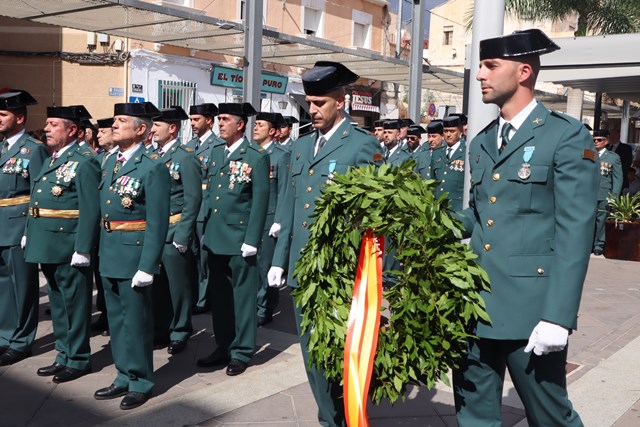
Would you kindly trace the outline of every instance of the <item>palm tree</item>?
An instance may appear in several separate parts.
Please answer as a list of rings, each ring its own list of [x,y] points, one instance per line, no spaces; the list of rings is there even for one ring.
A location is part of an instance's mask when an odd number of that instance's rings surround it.
[[[575,36],[615,34],[640,32],[640,10],[638,6],[638,0],[506,0],[505,4],[506,12],[514,15],[519,18],[530,20],[545,20],[560,21],[574,15],[579,16]],[[473,13],[472,6],[465,16],[465,24],[468,30],[472,27]]]

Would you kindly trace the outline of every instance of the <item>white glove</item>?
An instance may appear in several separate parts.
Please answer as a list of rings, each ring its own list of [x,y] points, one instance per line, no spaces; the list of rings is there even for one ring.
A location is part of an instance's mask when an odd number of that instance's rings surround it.
[[[560,351],[564,349],[567,343],[569,331],[565,327],[542,320],[536,325],[531,334],[527,345],[524,351],[528,353],[533,350],[534,354],[539,356],[547,354],[551,352]]]
[[[70,264],[73,267],[88,267],[90,264],[90,254],[74,252]]]
[[[278,238],[281,229],[281,225],[278,223],[273,223],[271,227],[269,232],[269,236],[276,238]]]
[[[180,244],[174,241],[173,242],[173,246],[177,249],[179,253],[184,253],[186,252],[188,247],[185,245]]]
[[[27,238],[24,234],[21,239],[21,244],[20,242],[21,248],[22,249],[24,250],[26,246]]]
[[[152,284],[154,279],[153,275],[147,273],[142,271],[138,270],[132,279],[131,287],[133,288],[138,287],[144,287],[148,286]]]
[[[241,247],[242,256],[246,258],[246,257],[253,256],[257,254],[257,248],[254,247],[246,244],[247,243],[243,243]]]
[[[285,281],[285,278],[283,278],[284,269],[276,266],[272,266],[269,270],[267,275],[268,283],[269,287],[279,287],[283,285]]]

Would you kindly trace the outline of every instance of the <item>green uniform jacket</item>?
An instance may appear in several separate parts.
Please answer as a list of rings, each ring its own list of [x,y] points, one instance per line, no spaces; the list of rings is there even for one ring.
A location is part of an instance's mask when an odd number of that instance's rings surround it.
[[[444,192],[448,192],[449,205],[452,210],[457,211],[462,209],[462,204],[464,188],[464,176],[466,149],[466,144],[462,139],[457,149],[451,155],[448,159],[446,155],[446,142],[442,148],[433,152],[431,162],[431,177],[440,183],[435,190],[437,197],[441,196]]]
[[[615,153],[605,148],[605,150],[600,157],[599,155],[598,163],[600,175],[600,183],[598,193],[598,201],[603,201],[611,196],[615,197],[619,196],[622,190],[623,180],[623,175],[620,157]]]
[[[299,259],[301,250],[307,242],[309,237],[308,227],[312,222],[311,216],[315,209],[315,202],[333,173],[345,174],[350,168],[362,166],[383,161],[379,141],[365,131],[351,125],[348,121],[344,120],[314,158],[314,148],[318,133],[315,131],[296,140],[291,147],[291,174],[288,181],[286,194],[283,206],[282,228],[277,242],[272,265],[289,270],[288,286],[297,287],[297,283],[292,276],[296,261]],[[290,235],[290,239],[283,238]]]
[[[198,145],[199,139],[197,138],[193,138],[185,144],[185,147],[194,150],[195,155],[200,164],[201,169],[203,197],[197,219],[198,222],[204,222],[205,217],[206,203],[205,199],[207,194],[205,190],[207,182],[207,177],[208,169],[211,159],[211,150],[214,145],[224,145],[225,141],[218,137],[212,132],[210,136],[202,143]]]
[[[208,174],[205,223],[204,245],[216,255],[240,255],[242,243],[259,248],[266,218],[269,195],[269,158],[264,150],[251,144],[245,139],[235,151],[225,160],[224,145],[216,145],[212,148]]]
[[[401,165],[405,161],[411,157],[411,155],[405,147],[399,146],[386,160],[385,162],[392,165],[392,166],[397,167]]]
[[[148,155],[144,153],[144,146],[140,146],[129,160],[115,173],[116,155],[110,156],[105,165],[99,187],[102,220],[108,225],[110,221],[137,221],[146,220],[146,229],[142,231],[110,231],[102,230],[100,242],[100,272],[102,276],[117,279],[131,279],[138,270],[157,275],[160,271],[160,260],[168,230],[170,178],[167,167],[158,161],[156,155]]]
[[[170,191],[170,215],[182,213],[180,222],[169,225],[166,243],[174,242],[184,245],[190,244],[195,234],[195,226],[202,199],[201,184],[202,180],[200,164],[196,158],[192,149],[180,145],[176,142],[159,160],[167,166],[171,178]]]
[[[13,145],[5,155],[0,157],[0,199],[6,199],[23,196],[29,196],[34,179],[39,173],[48,154],[44,146],[24,133]],[[19,205],[0,207],[0,222],[2,230],[0,234],[0,247],[18,246],[25,231],[29,204],[27,202]]]
[[[416,162],[415,171],[418,174],[425,180],[432,179],[431,168],[432,157],[440,155],[439,150],[442,150],[442,146],[434,150],[428,149],[420,149],[415,152],[413,156]]]
[[[528,339],[533,328],[542,319],[574,330],[593,239],[596,205],[597,167],[592,138],[581,123],[570,117],[548,110],[540,102],[518,130],[502,154],[498,154],[497,143],[498,120],[493,121],[471,141],[469,159],[471,176],[470,205],[462,214],[466,235],[471,234],[471,246],[490,279],[491,293],[482,292],[493,325],[479,324],[477,330],[478,337],[503,340]],[[530,159],[530,176],[521,173],[525,150],[534,150]]]
[[[270,163],[269,182],[269,197],[267,213],[264,230],[268,232],[273,223],[280,223],[282,215],[283,215],[280,201],[284,200],[286,192],[287,177],[290,171],[290,158],[291,154],[289,148],[273,142],[266,152],[269,156]]]
[[[25,251],[25,258],[29,263],[60,264],[70,262],[74,252],[89,254],[96,243],[99,218],[100,219],[98,187],[100,180],[100,166],[94,155],[84,147],[74,144],[65,151],[55,161],[52,157],[45,164],[35,180],[30,205],[32,212],[27,222],[27,245]],[[38,209],[69,210],[79,210],[79,218],[54,218],[38,217]]]

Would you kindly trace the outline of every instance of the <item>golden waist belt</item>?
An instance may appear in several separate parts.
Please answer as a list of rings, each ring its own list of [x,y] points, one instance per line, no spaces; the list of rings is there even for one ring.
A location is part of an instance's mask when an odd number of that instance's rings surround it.
[[[116,231],[144,231],[146,228],[146,220],[124,221],[108,221],[103,219],[102,222],[103,227],[107,232]]]
[[[30,196],[20,196],[16,197],[3,199],[0,199],[0,207],[13,206],[29,203],[30,199]]]
[[[180,221],[181,217],[181,213],[179,213],[177,214],[171,215],[169,218],[169,222],[170,224],[174,224]]]
[[[43,217],[46,218],[79,218],[79,210],[63,210],[45,209],[37,207],[30,207],[30,215],[35,218]]]

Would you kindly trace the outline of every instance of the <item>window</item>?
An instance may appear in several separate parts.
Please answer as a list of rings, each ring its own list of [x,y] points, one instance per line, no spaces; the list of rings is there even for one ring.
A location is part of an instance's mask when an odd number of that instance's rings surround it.
[[[188,113],[190,106],[195,104],[197,85],[196,83],[179,81],[173,81],[159,80],[159,108],[169,108],[172,106],[180,106]],[[183,121],[179,136],[185,143],[191,136],[189,120]]]
[[[356,10],[352,10],[353,34],[352,45],[357,47],[370,48],[371,40],[372,15],[367,13]]]
[[[308,7],[304,7],[304,24],[303,33],[307,35],[317,36],[321,36],[321,23],[322,11]]]
[[[445,26],[443,32],[443,45],[444,45],[448,46],[453,44],[453,26]]]

